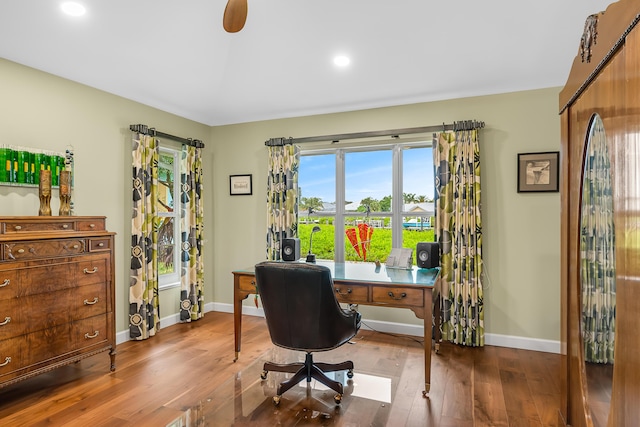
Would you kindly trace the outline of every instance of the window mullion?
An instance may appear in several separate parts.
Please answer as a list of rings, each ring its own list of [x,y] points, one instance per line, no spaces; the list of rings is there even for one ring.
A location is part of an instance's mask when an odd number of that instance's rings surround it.
[[[394,145],[392,153],[392,222],[392,248],[401,248],[403,244],[402,232],[403,230],[403,219],[402,212],[404,207],[403,203],[404,203],[402,190],[403,186],[402,179],[402,151],[400,145]]]
[[[179,156],[177,152],[174,152],[174,172],[175,176],[174,183],[174,208],[173,212],[174,220],[174,240],[175,244],[174,253],[174,264],[176,267],[176,271],[179,272],[181,267],[181,251],[182,249],[181,240],[182,220],[181,222],[182,215],[181,211],[183,207],[181,202],[182,198],[181,192],[182,172],[182,165],[181,156]]]
[[[334,223],[335,236],[334,237],[334,258],[335,262],[345,262],[345,242],[344,238],[345,234],[345,202],[346,198],[345,193],[345,169],[344,150],[338,149],[336,153],[336,211]]]

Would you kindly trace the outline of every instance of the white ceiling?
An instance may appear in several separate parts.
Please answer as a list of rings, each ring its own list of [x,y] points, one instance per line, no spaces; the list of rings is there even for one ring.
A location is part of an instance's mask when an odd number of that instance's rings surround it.
[[[77,0],[89,10],[82,19],[67,17],[60,12],[60,0],[0,0],[0,56],[7,59],[209,125],[218,125],[344,111],[559,86],[564,85],[579,45],[585,19],[590,14],[606,9],[611,0],[439,0],[248,0],[249,11],[245,29],[232,35],[221,28],[226,0]],[[331,59],[340,52],[351,56],[351,67],[336,70]]]

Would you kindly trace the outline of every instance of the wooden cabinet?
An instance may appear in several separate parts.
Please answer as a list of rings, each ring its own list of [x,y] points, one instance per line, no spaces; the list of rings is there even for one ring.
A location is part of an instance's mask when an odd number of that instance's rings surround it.
[[[562,316],[561,335],[563,360],[562,378],[561,424],[575,427],[610,426],[636,426],[640,419],[640,373],[639,365],[640,339],[640,259],[638,251],[640,247],[640,29],[640,2],[636,0],[621,0],[611,4],[605,11],[588,17],[585,26],[578,55],[574,60],[567,82],[560,94],[561,134],[561,299]],[[590,379],[585,364],[584,343],[582,337],[581,236],[581,217],[583,185],[589,130],[595,114],[602,120],[611,170],[615,248],[615,353],[611,386],[606,392],[601,385],[597,394],[590,391]],[[611,402],[604,401],[608,395]]]
[[[110,351],[110,370],[115,370],[114,265],[113,243],[114,234],[105,230],[105,217],[0,217],[0,388],[103,351]]]

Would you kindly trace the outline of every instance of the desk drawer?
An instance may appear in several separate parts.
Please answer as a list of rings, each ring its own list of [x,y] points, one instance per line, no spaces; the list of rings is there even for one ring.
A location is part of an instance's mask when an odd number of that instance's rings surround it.
[[[238,281],[239,279],[239,283],[238,288],[241,291],[253,293],[257,293],[256,283],[255,280],[255,276],[239,276]]]
[[[340,284],[334,283],[334,290],[337,298],[340,302],[351,303],[364,303],[368,302],[368,288],[366,285]]]
[[[424,305],[424,289],[420,289],[403,287],[382,287],[374,286],[372,294],[373,302],[382,304],[421,307]]]

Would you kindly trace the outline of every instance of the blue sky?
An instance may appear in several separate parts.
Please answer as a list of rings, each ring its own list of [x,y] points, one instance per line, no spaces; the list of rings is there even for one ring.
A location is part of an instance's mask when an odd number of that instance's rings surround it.
[[[390,150],[381,151],[346,153],[345,159],[346,175],[346,199],[351,202],[358,202],[368,196],[379,200],[392,193],[392,154]],[[301,156],[299,183],[302,197],[319,197],[325,202],[335,202],[335,155],[325,155]],[[413,193],[433,198],[433,169],[431,148],[416,148],[403,151],[403,167],[404,171],[403,182],[403,193]]]

